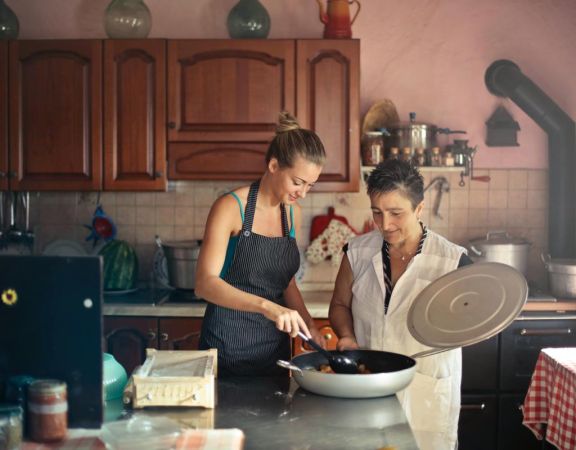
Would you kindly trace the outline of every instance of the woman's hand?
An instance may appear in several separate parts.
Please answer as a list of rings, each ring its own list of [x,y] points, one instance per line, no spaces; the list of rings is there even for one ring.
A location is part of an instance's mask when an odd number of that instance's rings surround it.
[[[337,345],[337,349],[338,351],[359,349],[359,346],[355,338],[355,337],[350,336],[346,336],[339,339]]]
[[[296,337],[299,331],[301,331],[310,338],[311,334],[305,322],[297,311],[282,306],[269,301],[264,313],[265,317],[274,322],[278,330],[288,333],[292,337]]]

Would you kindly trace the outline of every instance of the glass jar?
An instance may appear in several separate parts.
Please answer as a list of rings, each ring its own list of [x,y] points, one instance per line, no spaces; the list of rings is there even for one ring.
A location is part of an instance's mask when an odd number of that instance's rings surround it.
[[[257,0],[239,0],[239,2],[231,9],[227,18],[227,26],[230,37],[234,39],[251,38],[266,38],[270,30],[270,17],[268,12],[264,6]]]
[[[442,166],[442,156],[439,147],[434,147],[431,149],[430,164],[430,165],[434,167],[438,167]]]
[[[23,433],[22,427],[23,417],[23,412],[20,406],[3,404],[5,405],[0,405],[0,450],[16,450],[20,449]]]
[[[143,0],[112,0],[108,6],[105,13],[105,26],[106,34],[111,38],[129,39],[146,38],[150,32],[151,26],[151,15],[149,10]]]
[[[399,158],[399,148],[397,147],[391,147],[388,152],[388,153],[387,159],[393,159],[398,160]]]
[[[19,32],[19,22],[17,17],[13,11],[8,6],[5,2],[5,0],[0,0],[0,40],[9,39],[17,39]]]
[[[366,166],[375,166],[383,160],[383,133],[379,131],[367,131],[363,136],[361,150],[362,164]]]
[[[443,157],[443,165],[447,167],[453,167],[455,164],[454,158],[451,151],[446,151]]]
[[[402,150],[402,154],[400,155],[400,159],[407,162],[411,162],[412,160],[412,149],[409,147],[404,147]]]
[[[27,400],[28,388],[31,383],[35,381],[35,378],[25,375],[16,375],[8,378],[5,389],[5,400],[22,408],[24,418],[27,418]],[[26,419],[23,422],[23,435],[27,436],[27,428]]]
[[[416,166],[421,167],[426,165],[426,156],[424,150],[424,148],[415,148],[415,153],[412,160],[413,165]]]
[[[67,418],[68,409],[66,384],[59,380],[37,380],[30,385],[28,391],[28,417],[30,438],[35,441],[40,442],[48,442],[63,440],[67,434],[68,423]]]

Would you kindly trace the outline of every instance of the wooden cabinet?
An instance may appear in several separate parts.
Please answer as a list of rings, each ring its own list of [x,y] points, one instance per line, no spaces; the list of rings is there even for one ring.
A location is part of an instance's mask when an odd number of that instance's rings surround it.
[[[297,45],[297,109],[296,113],[301,125],[314,131],[319,135],[325,147],[327,158],[316,190],[329,191],[354,191],[358,190],[360,173],[359,152],[360,133],[359,128],[359,40],[298,40]]]
[[[166,44],[164,40],[106,40],[104,47],[104,190],[164,190],[166,185],[166,129],[165,50]]]
[[[165,318],[120,316],[104,317],[104,325],[105,351],[112,354],[123,366],[129,375],[136,366],[143,364],[146,357],[146,348],[153,348],[163,350],[196,350],[198,347],[202,318]]]
[[[7,119],[8,97],[8,43],[0,41],[0,190],[8,190],[8,123]]]
[[[98,40],[24,41],[15,40],[9,43],[9,80],[10,166],[15,175],[10,178],[11,188],[15,190],[96,190],[101,188],[102,153],[101,130],[102,90],[102,42]]]
[[[328,155],[325,169],[315,190],[322,191],[356,191],[359,183],[359,40],[338,41],[322,40],[297,41],[291,40],[175,40],[168,43],[168,154],[170,179],[251,180],[259,178],[265,169],[265,154],[274,134],[279,112],[285,109],[296,115],[302,126],[316,131],[325,143]]]
[[[57,40],[27,41],[10,41],[9,56],[9,159],[2,158],[2,143],[0,143],[0,164],[10,164],[10,188],[16,190],[165,190],[166,183],[165,40],[116,41],[86,40]],[[4,121],[0,112],[0,128]],[[5,71],[5,63],[0,70]]]

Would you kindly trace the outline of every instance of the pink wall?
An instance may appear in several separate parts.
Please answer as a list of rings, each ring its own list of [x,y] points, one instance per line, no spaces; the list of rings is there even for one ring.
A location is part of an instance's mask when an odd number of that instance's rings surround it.
[[[394,102],[402,118],[407,117],[409,111],[417,111],[418,119],[454,129],[466,129],[471,144],[479,147],[475,162],[477,167],[492,168],[546,168],[548,155],[546,136],[537,125],[509,100],[501,100],[488,93],[483,80],[485,70],[495,59],[511,59],[562,108],[572,117],[576,119],[576,92],[573,74],[576,69],[576,3],[572,0],[362,0],[362,9],[353,27],[354,37],[361,39],[361,100],[363,113],[375,102],[388,98]],[[47,38],[105,38],[102,17],[109,0],[6,0],[20,19],[22,39]],[[145,0],[153,15],[153,26],[150,37],[183,38],[227,38],[226,15],[237,0]],[[323,27],[317,19],[317,6],[315,0],[261,0],[270,13],[272,24],[270,38],[321,38]],[[484,145],[485,121],[499,104],[503,104],[520,124],[519,147],[489,148]]]

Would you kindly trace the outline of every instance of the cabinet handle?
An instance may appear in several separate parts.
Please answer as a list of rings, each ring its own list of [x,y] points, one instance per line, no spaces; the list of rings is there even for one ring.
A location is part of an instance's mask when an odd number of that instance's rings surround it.
[[[334,336],[330,333],[325,333],[327,334],[323,334],[325,335],[323,336],[325,340],[330,341],[333,337]]]
[[[486,404],[482,403],[480,404],[471,404],[461,405],[461,411],[482,411],[486,409]]]
[[[156,178],[161,178],[163,174],[161,171],[156,171],[155,170],[154,175]]]
[[[559,329],[550,328],[544,329],[530,329],[522,328],[519,333],[522,336],[534,336],[557,335],[571,335],[572,333],[571,328]]]
[[[175,129],[176,127],[176,123],[172,121],[168,123],[168,127],[171,129]]]
[[[156,334],[153,330],[149,330],[147,334],[148,339],[151,340],[155,339],[156,338]]]
[[[168,341],[169,337],[167,333],[161,333],[160,336],[161,341],[165,342]]]

